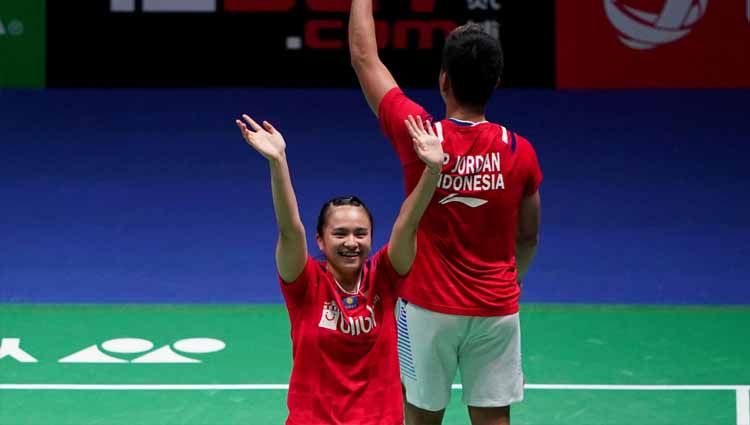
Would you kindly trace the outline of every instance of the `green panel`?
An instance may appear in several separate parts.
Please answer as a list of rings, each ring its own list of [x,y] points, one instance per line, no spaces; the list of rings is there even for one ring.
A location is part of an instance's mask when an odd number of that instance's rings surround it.
[[[529,425],[674,425],[679,424],[702,425],[736,425],[735,393],[731,391],[592,391],[526,390],[525,401],[511,408],[511,423]],[[443,425],[465,425],[469,423],[466,408],[460,400],[460,391],[454,391],[452,401],[443,420]]]
[[[750,358],[750,340],[747,336],[750,328],[750,307],[684,307],[525,305],[522,310],[524,369],[528,383],[582,384],[673,384],[742,385],[750,384],[750,370],[747,366]]]
[[[153,424],[186,425],[213,424],[248,424],[259,425],[282,424],[286,416],[285,391],[158,391],[136,392],[91,391],[77,392],[42,391],[7,391],[1,394],[0,424],[9,425],[76,425],[93,423],[111,425]],[[730,391],[643,391],[552,391],[528,390],[525,401],[512,408],[512,423],[529,425],[671,425],[680,424],[703,425],[736,425],[734,393]],[[444,425],[464,425],[468,423],[466,408],[460,400],[460,391],[454,391],[452,401],[445,415]]]
[[[287,384],[291,363],[288,318],[283,306],[233,305],[0,305],[0,338],[20,338],[22,348],[37,359],[39,363],[21,363],[7,356],[0,360],[0,384]],[[750,307],[683,307],[524,305],[522,309],[524,367],[529,384],[665,384],[750,385],[750,342],[746,332],[750,327]],[[146,423],[193,424],[209,423],[242,424],[281,424],[286,414],[284,390],[88,391],[0,390],[0,424],[121,424]],[[735,424],[735,391],[637,391],[545,390],[532,389],[526,391],[526,400],[512,408],[514,423],[535,424],[699,424]],[[57,360],[85,348],[115,338],[147,338],[158,348],[184,338],[206,337],[224,340],[227,347],[219,352],[189,355],[202,361],[197,364],[60,364]],[[460,400],[462,391],[456,390],[446,415],[446,424],[468,424],[466,409]],[[131,360],[140,354],[114,354]]]
[[[143,384],[153,383],[180,384],[287,383],[291,366],[291,354],[288,319],[282,306],[9,306],[0,306],[0,336],[21,338],[21,347],[40,362],[32,364],[23,364],[7,358],[0,361],[1,381],[7,383]],[[95,344],[118,338],[138,338],[153,341],[155,349],[182,339],[199,337],[220,339],[227,344],[225,349],[216,353],[190,355],[204,362],[197,364],[81,364],[57,363],[60,359]],[[117,355],[126,359],[136,358],[139,354]]]
[[[105,392],[90,391],[76,392],[42,391],[12,391],[0,393],[0,424],[11,425],[158,425],[281,425],[286,417],[285,391],[189,391]]]
[[[0,5],[0,87],[27,88],[40,88],[45,86],[45,0],[1,0]]]

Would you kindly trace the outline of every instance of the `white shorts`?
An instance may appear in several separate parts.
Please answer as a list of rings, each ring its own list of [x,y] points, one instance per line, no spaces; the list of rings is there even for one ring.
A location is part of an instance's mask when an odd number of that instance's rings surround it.
[[[502,407],[523,400],[524,381],[521,364],[520,322],[518,314],[493,317],[480,317],[443,314],[424,309],[401,300],[398,307],[398,344],[402,383],[405,385],[407,402],[423,410],[440,411],[449,404],[451,393],[451,386],[458,368],[460,373],[463,390],[463,400],[467,405],[477,407]]]

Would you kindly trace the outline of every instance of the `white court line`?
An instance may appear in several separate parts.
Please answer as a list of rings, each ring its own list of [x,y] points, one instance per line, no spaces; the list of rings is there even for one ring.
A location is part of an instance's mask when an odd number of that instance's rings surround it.
[[[141,391],[166,390],[288,390],[288,384],[149,384],[0,384],[0,390],[84,390],[107,391],[130,391],[137,390]],[[708,391],[731,390],[736,392],[736,425],[750,425],[750,386],[726,385],[611,385],[589,384],[526,384],[525,389],[558,390],[618,390],[641,391]],[[462,389],[461,384],[453,384],[452,389]]]
[[[750,425],[750,386],[745,387],[741,387],[736,390],[737,406],[737,425]]]
[[[290,386],[286,384],[177,384],[173,385],[165,384],[91,384],[87,385],[77,384],[0,384],[0,390],[52,390],[83,391],[151,391],[178,390],[183,391],[206,390],[287,390]],[[608,390],[627,391],[726,391],[731,390],[737,393],[737,425],[750,425],[750,386],[744,385],[585,385],[547,384],[526,384],[525,388],[535,390],[597,390],[604,391]],[[461,384],[453,384],[452,389],[461,389]]]
[[[744,387],[743,386],[731,385],[603,385],[575,384],[571,385],[563,384],[526,384],[524,388],[529,389],[564,390],[619,390],[642,391],[681,391],[685,390],[692,391],[705,391],[728,390],[736,391]],[[453,388],[461,388],[460,385],[454,385]]]
[[[157,390],[288,390],[288,384],[0,384],[0,390],[98,390],[110,391]]]
[[[288,384],[0,384],[0,390],[104,390],[117,391],[140,390],[288,390]],[[699,391],[709,391],[726,390],[736,391],[739,404],[743,399],[746,403],[749,386],[729,385],[611,385],[589,384],[526,384],[525,389],[558,390],[616,390],[647,391],[651,390],[664,391],[684,390]],[[461,384],[453,384],[452,389],[462,389]]]

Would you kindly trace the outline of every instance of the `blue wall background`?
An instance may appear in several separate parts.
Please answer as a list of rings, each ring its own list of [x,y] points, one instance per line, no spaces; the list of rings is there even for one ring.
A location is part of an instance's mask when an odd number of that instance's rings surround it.
[[[195,89],[187,90],[84,90],[0,91],[0,302],[167,302],[214,303],[281,302],[272,259],[276,234],[266,162],[243,142],[232,121],[243,112],[272,122],[284,133],[302,216],[311,241],[317,212],[323,201],[337,194],[356,193],[368,203],[375,214],[375,247],[384,243],[404,195],[399,164],[358,90]],[[542,244],[525,284],[524,302],[716,304],[750,304],[749,223],[750,91],[567,91],[502,90],[496,94],[487,116],[527,136],[536,146],[544,172]],[[442,103],[435,91],[407,91],[436,115],[442,116]]]

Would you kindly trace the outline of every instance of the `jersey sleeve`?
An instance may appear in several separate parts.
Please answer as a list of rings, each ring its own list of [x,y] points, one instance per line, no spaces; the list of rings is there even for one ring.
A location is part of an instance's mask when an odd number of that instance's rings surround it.
[[[288,307],[296,307],[302,304],[305,298],[308,289],[316,280],[316,268],[319,264],[311,257],[309,255],[302,273],[292,282],[285,282],[279,274],[278,278],[282,293],[282,294]]]
[[[528,171],[524,188],[523,196],[526,197],[530,196],[537,192],[542,181],[543,176],[535,150],[529,141],[522,138],[522,146],[525,165]]]
[[[421,106],[407,97],[399,87],[393,87],[383,98],[380,103],[378,110],[378,116],[382,130],[390,141],[397,153],[402,165],[406,165],[420,160],[414,151],[412,141],[404,122],[409,115],[415,116],[421,116],[422,119],[432,121],[432,116]]]
[[[378,276],[388,282],[388,289],[395,293],[397,285],[406,277],[404,276],[399,276],[392,264],[388,255],[388,245],[385,245],[374,255],[371,261],[371,267],[380,275]]]

